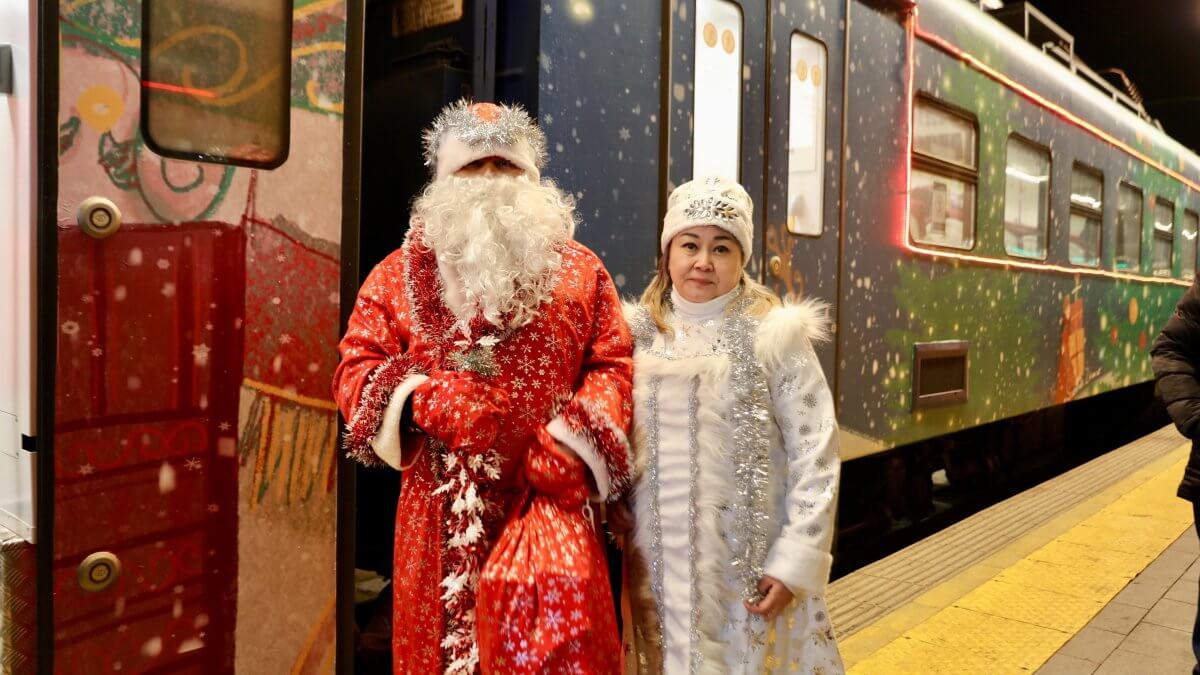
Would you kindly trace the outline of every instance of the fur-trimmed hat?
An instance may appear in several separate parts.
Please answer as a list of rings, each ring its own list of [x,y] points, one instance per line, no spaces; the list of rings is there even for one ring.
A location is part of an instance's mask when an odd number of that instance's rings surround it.
[[[720,228],[732,234],[741,246],[743,265],[750,257],[753,238],[753,202],[743,187],[738,183],[728,179],[714,176],[694,179],[678,186],[669,196],[660,243],[662,252],[666,253],[672,239],[680,232],[693,226],[712,225]]]
[[[451,175],[469,163],[490,156],[497,156],[517,164],[531,179],[538,180],[547,158],[545,136],[521,106],[499,104],[487,102],[473,103],[465,98],[446,106],[423,135],[425,163],[438,179]]]

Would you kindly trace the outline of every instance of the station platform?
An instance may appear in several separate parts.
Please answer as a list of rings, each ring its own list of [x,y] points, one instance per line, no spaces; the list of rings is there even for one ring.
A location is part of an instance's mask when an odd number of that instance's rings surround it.
[[[1200,549],[1193,524],[1192,505],[1174,496],[1191,446],[1169,426],[995,505],[831,584],[827,600],[845,664],[852,674],[931,673],[1190,673],[1194,663],[1190,639],[1197,605]]]

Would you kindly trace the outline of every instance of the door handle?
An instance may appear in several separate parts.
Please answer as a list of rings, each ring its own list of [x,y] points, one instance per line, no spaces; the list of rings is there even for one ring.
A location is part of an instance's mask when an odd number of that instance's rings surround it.
[[[94,196],[86,199],[80,204],[77,213],[77,223],[83,232],[94,238],[100,239],[108,237],[114,233],[121,227],[122,219],[121,212],[113,202],[103,197]]]
[[[121,563],[115,554],[104,551],[100,551],[87,556],[80,564],[77,571],[77,577],[80,587],[89,592],[99,592],[107,589],[113,585],[121,574]]]
[[[779,255],[772,255],[768,261],[768,269],[771,275],[776,278],[780,278],[782,276],[783,268],[783,263]]]
[[[0,94],[12,94],[14,87],[14,77],[12,59],[12,48],[10,44],[0,44]]]

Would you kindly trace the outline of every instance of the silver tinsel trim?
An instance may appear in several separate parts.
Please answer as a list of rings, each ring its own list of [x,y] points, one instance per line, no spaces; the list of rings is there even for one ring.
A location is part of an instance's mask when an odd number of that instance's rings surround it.
[[[627,322],[636,347],[643,350],[651,350],[657,332],[657,328],[644,305],[638,305],[632,317],[627,318]]]
[[[689,394],[688,405],[689,477],[689,502],[688,506],[689,526],[689,563],[691,584],[690,593],[691,605],[689,630],[691,658],[690,667],[692,673],[698,673],[704,662],[704,654],[700,647],[702,638],[699,627],[700,621],[700,603],[699,584],[695,583],[697,577],[697,551],[695,543],[698,539],[697,529],[698,519],[696,508],[698,493],[697,489],[699,472],[698,456],[699,452],[699,393],[700,378],[693,378]]]
[[[725,322],[723,340],[729,351],[731,362],[731,396],[730,419],[734,432],[734,475],[737,494],[733,505],[734,529],[737,539],[734,543],[732,566],[741,583],[743,599],[753,602],[759,600],[758,583],[762,576],[768,550],[768,523],[764,515],[769,511],[767,503],[771,474],[770,395],[766,374],[756,361],[754,346],[758,322],[744,313],[749,300],[744,297],[737,299]]]
[[[481,119],[472,108],[473,103],[465,98],[446,107],[423,134],[425,166],[435,166],[439,148],[446,134],[451,133],[473,148],[493,149],[500,147],[510,147],[522,140],[527,141],[535,156],[535,164],[540,171],[548,159],[545,136],[520,104],[487,104],[495,106],[497,114],[494,120]]]
[[[626,433],[614,423],[604,406],[584,396],[578,396],[573,400],[578,409],[573,413],[569,412],[571,398],[567,399],[568,406],[557,407],[554,416],[564,415],[564,420],[573,432],[583,437],[599,454],[609,475],[609,488],[607,500],[614,501],[620,498],[629,490],[632,479],[633,456],[631,447]],[[620,456],[613,456],[613,452],[619,452]],[[582,412],[582,418],[577,412]]]
[[[757,360],[754,346],[759,322],[744,312],[750,302],[744,295],[734,300],[726,315],[713,351],[729,356],[731,364],[731,392],[730,421],[734,431],[732,459],[734,465],[735,499],[730,506],[733,518],[730,536],[733,571],[741,586],[740,593],[745,600],[755,602],[761,599],[757,587],[762,576],[768,551],[769,533],[766,515],[770,510],[767,503],[771,474],[771,399],[767,376]],[[660,358],[669,359],[682,358],[670,349],[659,351],[646,346],[647,338],[651,341],[657,330],[643,307],[631,324],[631,330],[640,348]],[[647,405],[651,411],[650,466],[653,472],[657,456],[657,379],[652,384],[653,395]],[[654,516],[656,528],[658,515],[655,509]],[[653,482],[658,477],[652,473],[650,478]]]
[[[657,377],[650,381],[650,392],[646,405],[650,412],[647,428],[647,478],[652,489],[648,505],[651,513],[650,524],[651,535],[649,563],[651,588],[655,598],[659,627],[658,634],[661,640],[660,647],[665,647],[664,603],[662,534],[659,501],[660,492],[658,471],[659,437],[659,420],[658,397],[662,379]]]

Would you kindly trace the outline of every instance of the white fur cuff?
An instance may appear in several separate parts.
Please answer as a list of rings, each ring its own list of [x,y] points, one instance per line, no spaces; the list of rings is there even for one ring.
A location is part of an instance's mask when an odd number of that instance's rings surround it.
[[[370,442],[371,448],[379,458],[395,469],[401,469],[402,465],[401,421],[405,403],[416,387],[429,379],[426,375],[410,375],[393,391],[376,435]]]
[[[588,467],[596,483],[599,501],[607,500],[610,487],[610,479],[606,465],[597,451],[588,440],[572,431],[561,417],[556,417],[547,424],[546,429],[553,438],[573,450]]]
[[[781,581],[796,595],[802,591],[812,594],[824,594],[829,577],[832,561],[832,554],[804,544],[790,545],[781,537],[773,545],[767,557],[764,573]]]
[[[454,173],[471,162],[490,156],[497,156],[516,164],[536,183],[540,178],[540,173],[536,165],[536,152],[527,141],[520,140],[510,145],[488,144],[470,145],[451,133],[441,143],[437,153],[436,176],[439,180]]]

